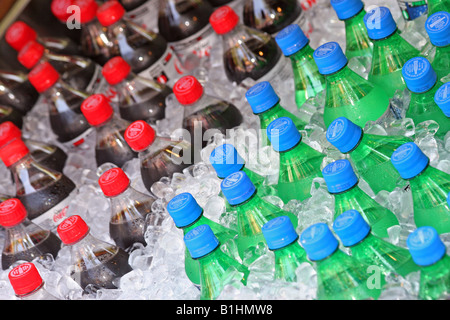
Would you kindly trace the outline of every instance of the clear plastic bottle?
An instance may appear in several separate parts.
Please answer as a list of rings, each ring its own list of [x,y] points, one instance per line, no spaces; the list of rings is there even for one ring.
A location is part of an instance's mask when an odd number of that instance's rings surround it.
[[[10,106],[14,108],[24,115],[33,108],[39,98],[39,94],[29,81],[26,73],[19,71],[12,71],[0,70],[0,105]]]

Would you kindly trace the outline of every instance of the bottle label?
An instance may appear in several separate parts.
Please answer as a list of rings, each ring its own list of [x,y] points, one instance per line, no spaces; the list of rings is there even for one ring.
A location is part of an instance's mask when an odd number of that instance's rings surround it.
[[[70,148],[73,147],[77,147],[84,143],[85,142],[85,138],[95,130],[91,127],[92,128],[88,128],[87,130],[77,137],[69,141],[64,142],[63,145]]]
[[[193,35],[189,37],[182,40],[176,42],[172,42],[169,44],[173,49],[175,53],[179,56],[182,61],[190,54],[193,54],[201,58],[209,56],[212,45],[216,38],[216,35],[209,23],[202,29]]]
[[[148,0],[147,2],[136,8],[126,13],[126,17],[135,23],[143,27],[148,30],[151,30],[157,33],[158,29],[157,20],[158,12],[157,10],[158,6],[158,0]]]
[[[402,13],[403,18],[408,21],[413,20],[427,13],[428,12],[428,8],[427,3],[425,0],[398,0],[398,4]]]

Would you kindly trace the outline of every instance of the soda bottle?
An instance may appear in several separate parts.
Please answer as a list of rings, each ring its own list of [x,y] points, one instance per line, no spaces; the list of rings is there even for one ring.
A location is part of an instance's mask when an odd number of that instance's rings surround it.
[[[298,224],[298,219],[294,214],[284,211],[278,207],[262,199],[258,194],[256,188],[244,171],[238,171],[226,177],[221,183],[221,189],[228,202],[236,212],[237,218],[237,227],[238,235],[236,242],[239,254],[245,265],[249,265],[261,255],[260,243],[266,243],[261,229],[265,223],[274,218],[285,215],[289,217],[296,228]]]
[[[412,272],[418,271],[418,267],[414,262],[411,255],[407,249],[394,245],[389,242],[371,234],[371,228],[357,210],[347,210],[336,218],[333,223],[333,229],[339,238],[343,245],[351,250],[351,256],[367,265],[376,266],[380,268],[382,274],[387,275],[391,273],[397,274],[404,277]]]
[[[30,262],[36,258],[41,257],[46,254],[51,254],[55,260],[61,247],[61,242],[59,238],[50,231],[42,228],[30,221],[27,217],[27,210],[18,198],[12,198],[0,203],[0,225],[5,229],[4,244],[2,254],[2,269],[6,270],[17,261],[25,260]]]
[[[157,16],[158,0],[119,0],[120,3],[126,11],[126,17],[135,23],[142,26],[147,29],[156,32],[158,28],[157,23]]]
[[[392,212],[379,204],[362,190],[358,185],[359,181],[348,159],[341,159],[333,162],[327,165],[322,171],[323,177],[327,186],[328,192],[334,196],[335,202],[335,212],[334,219],[346,211],[353,209],[359,212],[370,226],[373,234],[381,238],[387,238],[388,234],[387,229],[392,226],[399,224],[398,220]]]
[[[121,168],[127,161],[137,157],[137,153],[131,149],[125,140],[124,133],[129,125],[128,121],[122,119],[115,115],[112,107],[105,96],[101,94],[94,94],[84,100],[81,106],[81,110],[89,124],[95,128],[96,132],[95,157],[98,167],[105,163],[112,163]]]
[[[177,195],[170,200],[167,206],[167,210],[174,222],[177,228],[181,229],[184,236],[190,231],[201,225],[208,225],[214,233],[221,244],[225,244],[230,239],[234,240],[237,236],[237,232],[221,225],[204,216],[203,212],[203,208],[199,206],[192,194],[186,192]],[[185,255],[185,268],[186,274],[192,283],[199,286],[201,285],[200,276],[200,272],[198,262],[191,257],[186,246]]]
[[[299,237],[289,217],[285,216],[280,216],[269,221],[263,225],[262,230],[265,239],[269,250],[273,251],[275,259],[275,266],[274,279],[283,280],[289,282],[296,282],[297,280],[296,270],[303,262],[310,262],[307,258],[305,250],[301,247],[298,241]]]
[[[227,129],[232,129],[242,124],[243,120],[243,116],[237,107],[229,102],[209,95],[204,93],[204,89],[200,82],[193,76],[184,76],[177,81],[173,87],[173,91],[177,100],[183,107],[183,114],[182,128],[185,129],[190,136],[184,139],[190,141],[193,145],[200,146],[197,141],[201,142],[202,149],[206,146],[209,139],[213,134],[212,131],[219,132],[225,135]]]
[[[169,87],[147,78],[137,75],[131,70],[131,66],[121,57],[114,57],[105,64],[103,68],[102,73],[109,84],[114,88],[113,90],[117,95],[119,110],[121,118],[130,121],[145,120],[151,123],[155,122],[165,117],[166,97],[173,92]]]
[[[417,227],[426,226],[430,226],[436,229],[440,234],[450,232],[450,205],[447,200],[447,198],[450,188],[450,175],[431,166],[430,167],[429,159],[415,143],[410,142],[402,145],[394,152],[391,158],[391,162],[398,171],[401,177],[409,182],[413,200],[414,216],[414,220]]]
[[[85,139],[92,131],[87,121],[81,112],[80,108],[82,103],[88,96],[87,92],[82,92],[73,88],[64,82],[60,77],[59,73],[46,61],[35,66],[28,75],[30,81],[39,93],[43,95],[44,102],[47,106],[49,111],[49,118],[51,129],[56,136],[58,141],[68,147],[74,146],[78,146],[84,143]]]
[[[177,141],[173,141],[168,138],[156,136],[154,129],[144,121],[140,120],[134,122],[126,129],[124,137],[129,146],[137,153],[140,160],[140,167],[141,177],[147,190],[151,192],[152,185],[163,177],[167,177],[171,178],[174,172],[181,172],[186,168],[192,164],[193,153],[190,143],[183,140]]]
[[[428,226],[423,226],[418,228],[407,237],[407,245],[414,261],[420,268],[420,277],[418,298],[424,300],[432,300],[443,299],[450,292],[450,258],[446,253],[446,248],[435,228]]]
[[[428,10],[428,17],[429,17],[435,13],[437,12],[441,12],[445,11],[446,12],[450,12],[450,2],[447,0],[427,0]]]
[[[30,151],[21,139],[17,138],[0,148],[0,157],[5,165],[11,173],[15,187],[15,197],[19,199],[25,207],[30,220],[44,229],[54,230],[59,222],[65,218],[66,212],[69,204],[77,192],[76,186],[72,180],[62,173],[44,166],[31,157]]]
[[[373,84],[350,69],[347,64],[348,61],[341,48],[337,42],[329,42],[320,46],[315,50],[313,55],[316,63],[321,74],[325,75],[326,79],[324,121],[326,128],[330,125],[332,121],[339,117],[344,116],[360,127],[364,127],[367,121],[376,121],[388,115],[390,111],[389,104],[389,98],[383,88]]]
[[[13,268],[8,274],[8,278],[17,298],[21,300],[60,300],[60,299],[51,294],[44,286],[45,284],[39,272],[34,264],[29,262],[25,262]]]
[[[9,122],[13,123],[16,127],[21,128],[22,128],[23,124],[23,117],[21,113],[15,108],[10,106],[2,105],[0,105],[0,124],[4,123]]]
[[[384,279],[380,279],[378,283],[374,286],[368,279],[372,274],[367,270],[368,266],[348,255],[339,249],[339,243],[329,228],[325,223],[317,223],[310,226],[303,231],[300,236],[300,241],[307,254],[308,259],[315,265],[317,273],[317,292],[316,296],[318,300],[356,300],[377,299],[381,293],[381,286],[384,282]]]
[[[200,273],[200,287],[201,289],[200,300],[215,300],[220,294],[227,283],[228,276],[233,272],[239,272],[242,276],[241,282],[245,285],[250,272],[248,268],[224,253],[219,249],[220,243],[214,233],[208,225],[201,225],[187,232],[184,238],[185,244],[189,251],[192,258],[198,261]]]
[[[115,244],[126,251],[135,243],[141,243],[146,246],[144,235],[146,229],[146,221],[154,222],[149,215],[151,215],[151,206],[155,200],[154,196],[145,194],[138,191],[130,185],[130,180],[124,171],[119,168],[112,168],[103,173],[99,178],[98,183],[104,195],[110,200],[111,216],[109,224],[109,231],[110,237],[114,240]]]
[[[228,5],[236,10],[237,10],[243,6],[243,5],[240,0],[208,0],[208,1],[212,6],[216,8],[224,5]]]
[[[435,102],[439,107],[447,118],[450,117],[450,113],[449,96],[450,89],[449,86],[450,84],[445,83],[437,90],[434,99]]]
[[[314,62],[313,55],[314,50],[309,46],[309,40],[305,35],[300,27],[296,24],[291,24],[279,32],[275,38],[275,40],[285,56],[289,58],[292,66],[295,90],[295,101],[298,108],[300,108],[307,99],[316,95],[325,88],[325,79],[319,72],[316,63]]]
[[[285,204],[293,199],[303,201],[311,196],[310,192],[313,179],[321,176],[321,164],[325,155],[302,142],[302,135],[296,128],[290,118],[284,117],[276,119],[267,127],[267,134],[275,151],[279,153],[279,176],[277,185],[278,195]]]
[[[27,75],[19,71],[12,71],[0,70],[0,105],[9,106],[20,112],[22,116],[32,109],[39,97],[39,94],[29,81]]]
[[[2,147],[14,139],[21,138],[26,145],[30,151],[31,157],[36,161],[43,165],[43,166],[48,167],[57,171],[62,172],[65,165],[67,159],[67,155],[62,149],[55,145],[29,139],[22,138],[22,133],[20,129],[15,125],[11,122],[8,121],[0,124],[0,148]]]
[[[345,54],[348,60],[352,59],[354,57],[365,57],[372,58],[373,50],[373,44],[368,34],[368,30],[365,25],[364,18],[366,14],[364,7],[364,3],[360,0],[331,0],[330,2],[339,20],[343,21],[345,25]]]
[[[401,178],[397,171],[390,162],[391,155],[398,147],[405,143],[413,141],[409,138],[404,136],[387,136],[364,133],[363,129],[344,117],[339,117],[331,123],[327,130],[326,135],[327,140],[343,154],[348,154],[356,170],[362,179],[366,181],[374,192],[376,194],[382,190],[386,190],[392,192]]]
[[[58,225],[58,234],[63,244],[70,247],[71,278],[79,284],[83,290],[90,284],[100,288],[113,289],[117,289],[116,280],[132,270],[128,262],[129,254],[117,246],[103,241],[93,236],[90,232],[90,228],[82,218],[76,214],[67,218]]]
[[[433,69],[436,73],[439,80],[448,75],[450,71],[450,31],[449,27],[450,17],[450,13],[441,11],[433,14],[426,21],[425,28],[433,48],[431,55],[427,57],[430,61]]]
[[[433,120],[438,123],[439,128],[435,135],[442,139],[450,129],[450,123],[442,111],[435,102],[434,98],[437,91],[442,84],[442,82],[438,81],[436,73],[428,60],[422,57],[416,57],[407,61],[403,66],[402,73],[408,88],[411,94],[410,102],[405,117],[410,118],[417,124],[429,120]]]

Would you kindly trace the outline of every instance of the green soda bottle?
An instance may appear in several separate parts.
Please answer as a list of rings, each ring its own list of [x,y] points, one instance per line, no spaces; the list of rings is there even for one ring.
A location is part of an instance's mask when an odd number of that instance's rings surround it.
[[[215,300],[220,294],[227,283],[227,279],[234,278],[230,276],[232,272],[237,271],[242,274],[241,282],[246,285],[248,276],[250,272],[247,267],[241,264],[231,257],[222,252],[219,248],[221,243],[215,235],[209,225],[199,225],[185,234],[184,239],[185,244],[188,249],[192,259],[197,262],[200,275],[200,289],[201,291],[200,300]]]
[[[428,35],[434,51],[432,56],[428,57],[431,63],[432,68],[436,73],[439,81],[450,73],[450,13],[446,12],[437,12],[430,16],[426,21],[425,28]]]
[[[405,62],[412,58],[420,55],[419,50],[409,43],[401,36],[399,31],[390,11],[387,7],[377,7],[366,14],[364,20],[369,36],[373,42],[373,57],[370,71],[368,76],[368,80],[384,89],[389,98],[392,98],[397,90],[403,91],[406,87],[405,81],[402,75],[402,68]]]
[[[435,102],[434,98],[437,91],[442,84],[442,82],[438,81],[436,73],[428,60],[422,57],[416,57],[409,60],[403,65],[402,73],[408,88],[411,93],[411,97],[409,107],[406,113],[406,117],[412,119],[416,125],[424,121],[433,120],[438,123],[439,128],[435,135],[441,140],[450,129],[450,122]]]
[[[447,118],[450,118],[450,82],[448,82],[443,85],[437,90],[435,95],[434,100],[439,107]],[[450,122],[450,119],[446,120]]]
[[[345,23],[345,31],[346,47],[345,54],[348,60],[354,57],[365,57],[372,58],[373,45],[371,40],[368,35],[364,22],[364,17],[366,13],[364,9],[364,3],[360,0],[330,0],[331,4],[336,13],[338,18]]]
[[[197,226],[206,224],[209,225],[219,240],[222,244],[231,239],[235,239],[237,236],[237,232],[221,225],[209,219],[203,215],[203,209],[198,204],[194,197],[189,193],[182,193],[172,198],[167,205],[167,210],[174,222],[177,228],[181,229],[184,235],[191,230],[197,227]],[[196,285],[200,285],[200,276],[197,262],[191,258],[187,248],[185,249],[185,268],[186,274],[192,283]]]
[[[293,199],[303,201],[311,196],[310,192],[313,179],[321,176],[321,165],[325,155],[302,142],[302,136],[290,118],[284,117],[275,120],[267,127],[267,134],[271,142],[273,149],[279,153],[279,176],[277,186],[278,196],[282,199],[285,204]]]
[[[367,121],[376,121],[385,115],[390,113],[389,103],[389,98],[382,87],[377,86],[362,77],[350,69],[347,65],[348,61],[341,48],[337,42],[328,42],[318,47],[314,52],[313,56],[321,74],[326,75],[326,81],[324,115],[324,121],[326,128],[330,125],[332,121],[339,117],[344,116],[359,126],[364,127]]]
[[[348,210],[340,215],[334,220],[333,229],[345,247],[349,247],[351,251],[351,256],[367,265],[371,265],[379,267],[382,274],[386,275],[393,273],[403,276],[403,277],[412,272],[418,271],[418,267],[414,262],[409,251],[407,249],[393,245],[393,244],[371,234],[371,228],[357,210]]]
[[[399,224],[397,217],[389,210],[378,203],[358,187],[358,179],[348,159],[341,159],[333,162],[327,165],[322,171],[323,177],[327,186],[328,192],[334,196],[335,202],[335,214],[334,219],[344,212],[353,209],[359,212],[371,227],[373,234],[381,238],[387,238],[388,234],[387,229],[392,226]]]
[[[279,32],[275,38],[275,40],[285,56],[289,58],[291,62],[293,72],[295,89],[295,101],[298,108],[300,108],[308,98],[315,96],[325,88],[325,79],[319,72],[313,58],[313,54],[314,50],[309,46],[309,40],[297,24],[291,24]]]
[[[420,268],[420,277],[418,298],[424,300],[433,300],[447,298],[450,291],[450,257],[446,253],[446,248],[435,229],[428,226],[424,226],[417,229],[408,236],[407,245],[412,256],[415,262]]]
[[[428,10],[428,17],[429,17],[435,13],[441,11],[443,11],[450,12],[450,1],[446,0],[427,0]]]
[[[291,221],[288,216],[280,216],[269,221],[263,225],[262,230],[265,239],[269,250],[273,251],[275,258],[275,266],[274,279],[283,280],[289,282],[296,282],[297,280],[296,270],[303,262],[311,262],[307,259],[305,250],[302,248],[298,242],[298,238],[299,238]]]
[[[263,253],[259,250],[261,242],[264,246],[265,240],[261,229],[265,223],[274,218],[284,215],[288,216],[296,228],[298,224],[298,219],[294,214],[284,211],[275,205],[263,200],[257,193],[257,190],[247,175],[242,171],[238,171],[228,176],[222,181],[221,186],[222,191],[230,205],[236,210],[237,218],[237,231],[238,235],[236,241],[239,254],[245,265],[249,265]]]
[[[327,130],[326,135],[327,140],[341,152],[349,155],[352,162],[361,178],[365,180],[376,194],[382,190],[393,191],[396,187],[399,180],[401,181],[401,177],[390,161],[391,156],[396,149],[403,144],[412,141],[410,138],[402,136],[387,136],[368,134],[363,132],[362,128],[356,125],[345,117],[339,117],[331,123]]]
[[[317,223],[310,226],[303,231],[300,236],[300,241],[307,254],[308,259],[315,264],[317,273],[317,300],[355,300],[376,299],[380,296],[383,279],[376,279],[378,283],[374,283],[370,277],[371,273],[369,267],[340,250],[338,241],[325,223]]]
[[[450,232],[450,205],[447,200],[450,190],[450,175],[429,165],[429,159],[415,143],[410,142],[402,145],[394,152],[391,158],[391,162],[398,171],[402,178],[409,181],[413,200],[414,216],[414,220],[417,227],[426,226],[430,226],[437,230],[438,234]]]

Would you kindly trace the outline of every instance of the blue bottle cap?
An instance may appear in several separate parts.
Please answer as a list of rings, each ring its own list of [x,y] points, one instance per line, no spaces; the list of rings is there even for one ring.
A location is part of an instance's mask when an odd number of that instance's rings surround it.
[[[324,75],[331,74],[338,71],[344,67],[347,63],[347,59],[339,44],[336,42],[329,42],[317,47],[313,54],[313,57],[320,73]]]
[[[363,132],[361,128],[348,119],[344,117],[339,117],[333,121],[330,125],[327,130],[326,135],[327,140],[341,152],[346,153],[354,149],[360,140],[362,136]]]
[[[429,159],[422,151],[414,142],[409,142],[402,145],[394,151],[391,157],[391,162],[398,172],[403,179],[409,179],[414,177],[422,172],[428,165]]]
[[[212,152],[209,159],[211,164],[215,170],[219,178],[223,179],[232,173],[236,172],[242,169],[245,163],[243,159],[239,154],[233,145],[229,144],[224,144],[215,148]]]
[[[263,225],[262,230],[263,235],[270,250],[275,250],[286,246],[292,243],[298,239],[298,235],[289,217],[285,216],[281,216],[276,218],[272,219]]]
[[[203,210],[198,204],[194,197],[189,193],[181,193],[170,200],[167,206],[167,210],[172,218],[175,224],[179,228],[185,227],[196,221],[202,214]]]
[[[352,246],[357,243],[364,239],[369,233],[371,229],[369,225],[357,210],[348,210],[339,215],[335,220],[333,224],[333,229],[340,239],[344,246]]]
[[[194,259],[199,258],[206,255],[211,252],[219,246],[219,241],[211,229],[209,225],[201,225],[185,233],[184,240],[185,244],[189,251],[192,258]]]
[[[447,117],[450,117],[450,83],[448,82],[444,84],[437,90],[437,91],[434,97],[435,102]]]
[[[301,29],[299,25],[295,24],[291,24],[280,31],[275,38],[275,40],[285,56],[289,56],[297,52],[306,46],[309,42],[309,40]]]
[[[239,171],[228,175],[221,183],[221,189],[226,198],[230,205],[236,205],[244,202],[253,196],[256,190],[255,186],[245,172]]]
[[[426,92],[434,86],[437,80],[437,76],[430,63],[426,58],[420,57],[416,57],[409,60],[403,65],[402,70],[402,74],[405,81],[406,85],[411,92],[420,93]]]
[[[435,13],[428,17],[425,24],[425,28],[432,44],[438,47],[442,47],[446,46],[450,44],[450,13],[442,11]]]
[[[263,81],[258,83],[253,86],[246,92],[245,96],[247,100],[251,107],[254,114],[258,114],[263,112],[271,108],[277,104],[280,99],[269,82],[267,81]]]
[[[440,238],[436,230],[432,227],[427,226],[423,226],[418,228],[408,236],[407,241],[407,245],[410,253],[415,263],[420,266],[426,266],[431,265],[435,263],[441,259],[446,253],[446,248],[444,244]]]
[[[342,159],[333,162],[329,164],[322,170],[322,174],[327,186],[328,191],[331,193],[339,193],[347,190],[355,186],[358,182],[358,178],[355,173],[352,167],[350,162],[346,159]]]
[[[332,233],[327,224],[323,223],[317,223],[310,226],[303,231],[300,236],[301,245],[305,250],[309,259],[313,261],[321,260],[329,256],[337,250],[339,244],[338,241]]]
[[[290,149],[296,145],[300,142],[302,138],[301,134],[296,127],[292,120],[288,117],[280,117],[270,123],[266,130],[269,139],[274,150],[278,152],[282,152]]]
[[[364,17],[364,21],[368,34],[369,38],[376,40],[382,39],[387,37],[393,34],[397,30],[397,26],[395,20],[394,20],[390,11],[387,7],[377,7],[367,13]]]
[[[358,13],[364,8],[364,3],[360,0],[330,0],[331,4],[340,20],[345,20],[350,18],[354,16]]]

